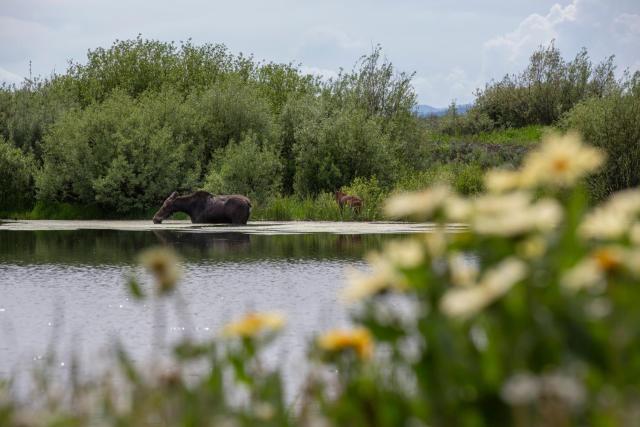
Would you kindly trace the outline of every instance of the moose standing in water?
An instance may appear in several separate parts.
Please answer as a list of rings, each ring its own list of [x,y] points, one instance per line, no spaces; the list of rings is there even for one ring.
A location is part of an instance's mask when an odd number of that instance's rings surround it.
[[[153,217],[153,223],[158,224],[176,212],[183,212],[189,215],[192,223],[217,223],[246,224],[250,215],[252,205],[250,201],[247,197],[240,195],[223,195],[215,196],[205,191],[197,191],[189,195],[179,196],[177,192],[173,192],[164,202],[162,206]]]
[[[362,199],[356,196],[348,195],[340,191],[335,191],[335,197],[337,202],[341,210],[343,209],[345,205],[349,207],[353,210],[355,214],[359,214],[362,208],[363,204]]]

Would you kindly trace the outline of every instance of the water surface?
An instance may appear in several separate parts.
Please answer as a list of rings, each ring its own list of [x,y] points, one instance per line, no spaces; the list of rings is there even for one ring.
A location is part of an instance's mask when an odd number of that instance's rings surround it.
[[[3,230],[0,225],[0,377],[26,369],[50,349],[56,350],[60,370],[68,369],[70,357],[75,353],[86,365],[105,358],[106,350],[117,338],[139,362],[166,350],[166,342],[184,334],[201,338],[216,335],[224,323],[250,310],[279,310],[287,316],[288,324],[274,350],[279,361],[292,373],[302,362],[306,341],[318,331],[347,324],[347,314],[337,294],[344,285],[344,272],[347,267],[365,268],[362,258],[367,251],[379,248],[398,234],[336,234],[328,233],[264,234],[238,231],[161,229],[134,231],[113,229]],[[142,303],[132,300],[126,292],[125,278],[133,272],[142,274],[135,264],[136,255],[145,248],[160,244],[173,246],[182,257],[185,273],[179,289],[187,308],[178,313],[172,301],[165,304],[162,318],[154,317],[154,302],[148,301]]]

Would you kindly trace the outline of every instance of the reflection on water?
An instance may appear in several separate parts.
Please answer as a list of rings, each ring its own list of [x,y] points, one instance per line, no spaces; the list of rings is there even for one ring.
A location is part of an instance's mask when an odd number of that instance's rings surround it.
[[[302,361],[306,338],[320,330],[341,325],[347,321],[345,310],[338,297],[346,266],[364,267],[362,256],[369,250],[378,248],[393,235],[335,235],[329,234],[251,235],[240,233],[224,233],[214,234],[166,231],[79,230],[75,231],[0,231],[0,377],[5,376],[15,369],[26,369],[33,359],[43,355],[49,344],[54,346],[66,367],[73,347],[84,362],[92,363],[100,357],[100,352],[117,336],[139,361],[163,349],[154,348],[152,338],[159,328],[171,339],[186,333],[198,337],[212,336],[229,320],[249,310],[279,310],[287,314],[288,324],[274,351],[287,370],[295,373]],[[153,302],[138,303],[129,299],[124,286],[125,278],[134,269],[135,257],[143,248],[163,243],[175,247],[184,260],[185,275],[179,289],[188,305],[188,321],[177,315],[169,302],[166,307],[167,317],[159,324],[153,322]]]
[[[0,231],[0,263],[49,263],[103,265],[130,264],[141,250],[147,247],[159,244],[167,244],[175,247],[187,261],[215,260],[220,261],[248,261],[266,259],[360,259],[366,251],[380,247],[383,242],[394,237],[390,235],[338,235],[322,233],[281,235],[251,235],[239,232],[223,233],[180,232],[167,230],[141,231],[94,230],[76,230],[72,231]]]

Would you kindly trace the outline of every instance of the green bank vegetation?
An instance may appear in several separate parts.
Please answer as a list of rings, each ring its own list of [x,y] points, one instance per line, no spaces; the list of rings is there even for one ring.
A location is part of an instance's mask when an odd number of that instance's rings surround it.
[[[613,57],[595,66],[583,50],[572,61],[565,61],[553,43],[533,53],[529,66],[520,75],[509,75],[478,90],[473,109],[460,115],[454,103],[443,118],[418,118],[413,111],[416,101],[411,74],[398,72],[377,47],[358,61],[352,70],[326,82],[305,74],[296,65],[260,62],[250,57],[232,54],[223,45],[161,42],[140,37],[89,51],[86,63],[72,63],[65,73],[26,81],[19,87],[3,86],[0,90],[0,212],[5,216],[28,218],[147,218],[172,191],[208,190],[213,193],[243,193],[255,200],[254,219],[380,219],[381,196],[398,191],[423,188],[437,181],[445,181],[466,195],[482,189],[482,171],[497,165],[517,166],[524,153],[539,141],[550,127],[579,129],[589,141],[611,153],[607,167],[592,183],[594,197],[600,199],[610,192],[637,183],[639,82],[638,74],[615,80]],[[363,197],[366,207],[357,218],[350,212],[340,212],[331,201],[331,194],[339,188]]]

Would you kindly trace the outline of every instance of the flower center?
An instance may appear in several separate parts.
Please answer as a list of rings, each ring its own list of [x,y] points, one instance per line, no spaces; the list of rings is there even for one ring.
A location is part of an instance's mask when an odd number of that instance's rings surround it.
[[[593,256],[596,262],[601,269],[605,271],[609,271],[614,269],[620,265],[620,261],[618,257],[611,251],[606,249],[602,249],[595,252]]]
[[[567,158],[555,158],[552,164],[552,169],[556,172],[557,172],[561,173],[567,171],[569,167],[569,162]]]

